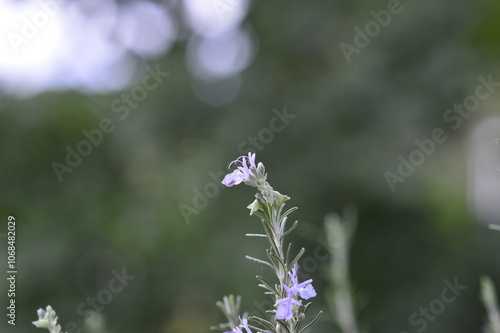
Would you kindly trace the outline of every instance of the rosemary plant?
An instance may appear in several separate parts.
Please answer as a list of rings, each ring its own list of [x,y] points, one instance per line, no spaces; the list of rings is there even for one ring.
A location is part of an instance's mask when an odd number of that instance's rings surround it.
[[[320,318],[322,311],[309,323],[301,325],[305,318],[305,314],[312,303],[303,304],[304,301],[316,296],[316,292],[312,285],[312,279],[299,283],[297,273],[299,267],[297,263],[306,250],[302,248],[292,259],[291,254],[291,244],[285,245],[285,237],[296,228],[298,220],[287,229],[287,217],[298,208],[294,207],[284,211],[285,202],[291,198],[274,190],[266,180],[267,176],[263,163],[255,164],[255,154],[248,153],[248,156],[241,156],[228,166],[237,165],[236,169],[225,177],[222,183],[228,187],[242,183],[257,188],[256,199],[249,205],[250,215],[254,215],[260,218],[263,228],[263,234],[249,234],[245,236],[266,238],[270,246],[266,251],[266,258],[262,259],[246,256],[246,258],[266,266],[270,268],[276,277],[276,281],[271,282],[260,276],[256,276],[260,283],[259,286],[265,289],[265,293],[271,295],[275,303],[273,308],[265,312],[270,313],[270,318],[239,316],[239,297],[234,303],[234,297],[224,298],[224,303],[218,302],[229,322],[215,327],[223,330],[227,328],[232,329],[224,333],[243,333],[243,329],[248,333],[252,333],[254,329],[259,333],[265,332],[280,333],[302,333]],[[235,318],[240,319],[235,324]]]

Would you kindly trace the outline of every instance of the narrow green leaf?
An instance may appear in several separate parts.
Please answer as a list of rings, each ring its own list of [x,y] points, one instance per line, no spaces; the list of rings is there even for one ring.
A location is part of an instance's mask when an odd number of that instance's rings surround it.
[[[246,258],[247,259],[266,265],[274,269],[274,268],[269,262],[255,258],[247,255]]]
[[[271,262],[272,261],[276,263],[277,263],[276,268],[277,266],[278,268],[278,263],[281,268],[282,268],[286,270],[286,266],[284,262],[275,254],[268,251],[267,250],[268,257],[272,258]]]
[[[264,278],[260,276],[256,276],[256,277],[268,290],[273,291],[276,296],[278,293],[276,289]]]
[[[250,320],[258,322],[260,324],[272,332],[276,333],[276,330],[273,324],[266,320],[258,317],[253,316],[248,318]],[[250,325],[252,329],[261,330],[260,328]]]
[[[294,332],[298,332],[300,324],[301,324],[301,320],[297,320],[297,321],[294,326],[293,331]]]
[[[312,302],[307,303],[304,307],[304,309],[302,313],[306,314],[306,313],[310,306],[311,306]]]
[[[305,252],[305,248],[302,248],[297,255],[289,265],[288,264],[287,271],[288,271],[295,266],[295,265]]]
[[[293,207],[289,209],[286,212],[281,215],[281,219],[285,218],[286,217],[291,213],[298,209],[298,207]]]
[[[277,322],[280,326],[281,327],[285,329],[287,331],[285,332],[291,333],[287,325],[286,321],[282,320],[277,320]]]
[[[298,221],[295,221],[293,225],[286,231],[284,232],[282,237],[284,238],[285,237],[297,227],[298,223]]]
[[[262,219],[266,219],[267,217],[260,211],[256,211],[251,215],[254,215],[258,217],[262,220]]]
[[[247,237],[258,237],[267,238],[267,236],[263,234],[246,234]]]
[[[292,247],[292,243],[289,243],[286,254],[285,259],[286,262],[289,262],[291,247]]]
[[[264,204],[265,200],[261,195],[260,197],[262,198],[258,198],[260,202],[261,211],[263,212],[266,218],[266,220],[270,221],[271,219],[271,212],[270,207],[266,204]]]
[[[280,262],[275,255],[273,256],[269,250],[266,250],[266,254],[271,262],[274,264],[275,270],[279,268],[281,264],[280,263]]]
[[[299,331],[299,333],[301,333],[308,329],[311,326],[320,318],[323,312],[321,310],[317,315],[312,321]]]
[[[277,245],[274,241],[274,234],[271,228],[263,221],[263,225],[265,233],[268,235],[268,239],[269,243],[274,251],[277,253],[279,253],[279,251]]]

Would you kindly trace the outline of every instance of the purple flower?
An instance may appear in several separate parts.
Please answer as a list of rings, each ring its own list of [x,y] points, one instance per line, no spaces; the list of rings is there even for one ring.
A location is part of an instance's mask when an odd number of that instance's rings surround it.
[[[240,184],[241,182],[248,181],[251,173],[249,166],[256,168],[255,161],[255,154],[249,153],[248,156],[241,156],[236,159],[229,164],[229,168],[233,164],[240,164],[233,172],[225,176],[222,182],[225,186],[230,187]]]
[[[298,283],[297,270],[298,269],[294,267],[289,274],[293,284],[292,289],[294,292],[298,292],[301,298],[304,299],[308,299],[316,296],[317,294],[314,288],[311,283],[314,280],[310,279],[305,281],[301,283]]]
[[[300,297],[304,299],[308,299],[316,296],[317,294],[313,286],[310,283],[305,286],[306,287],[301,287],[299,291],[300,295]],[[308,280],[311,281],[313,280]],[[306,283],[305,281],[304,283]]]
[[[303,304],[299,301],[293,298],[295,292],[293,288],[289,288],[289,287],[285,285],[282,287],[284,287],[287,293],[287,297],[284,298],[277,301],[278,306],[276,312],[276,318],[279,319],[283,319],[288,320],[292,319],[293,315],[293,305],[301,305]]]
[[[222,182],[225,186],[230,187],[234,186],[232,185],[237,185],[244,181],[248,179],[248,176],[244,173],[238,169],[236,169],[231,173],[226,175],[223,180]]]
[[[313,280],[311,279],[298,284],[297,268],[292,268],[291,272],[288,273],[290,277],[292,283],[291,287],[284,285],[283,286],[287,294],[285,298],[277,300],[276,304],[278,304],[276,311],[276,318],[288,320],[292,319],[293,315],[293,305],[302,305],[301,301],[294,298],[297,292],[302,299],[308,299],[317,295],[315,290],[311,284]]]

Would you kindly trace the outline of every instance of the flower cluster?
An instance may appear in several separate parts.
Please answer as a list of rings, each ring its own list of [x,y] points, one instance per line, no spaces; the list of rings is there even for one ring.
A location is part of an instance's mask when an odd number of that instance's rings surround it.
[[[302,302],[296,299],[297,293],[302,299],[306,300],[313,297],[317,295],[315,290],[311,283],[312,283],[313,279],[310,279],[301,283],[298,283],[297,268],[293,267],[289,275],[293,285],[290,287],[286,285],[283,285],[284,290],[285,289],[287,296],[284,298],[277,300],[278,307],[276,311],[276,318],[279,319],[291,320],[293,316],[293,305],[301,306]]]

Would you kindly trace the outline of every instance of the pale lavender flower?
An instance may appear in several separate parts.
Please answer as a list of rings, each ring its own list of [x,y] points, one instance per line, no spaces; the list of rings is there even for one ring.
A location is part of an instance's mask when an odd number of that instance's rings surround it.
[[[231,173],[225,176],[222,182],[225,186],[230,187],[240,184],[241,182],[248,181],[250,177],[251,173],[249,166],[256,168],[255,159],[255,154],[249,153],[248,156],[241,156],[236,159],[229,164],[229,168],[233,164],[239,164],[239,166]]]
[[[300,297],[304,299],[308,299],[316,296],[317,294],[314,288],[311,284],[309,284],[304,287],[301,287],[299,291],[300,295]]]
[[[316,296],[317,294],[314,288],[311,283],[314,280],[310,279],[305,281],[301,283],[298,283],[297,270],[298,269],[294,267],[289,274],[290,277],[292,281],[293,285],[291,289],[295,292],[298,292],[301,298],[304,299],[308,299]]]
[[[248,177],[247,175],[238,169],[236,169],[231,173],[226,175],[224,178],[222,182],[224,185],[228,187],[232,187],[233,185],[237,185],[249,178]]]
[[[284,287],[287,293],[287,297],[284,298],[277,301],[278,306],[276,312],[276,318],[279,319],[283,319],[288,320],[292,319],[293,315],[293,305],[302,305],[302,303],[294,298],[295,291],[293,288],[289,288],[289,287],[285,285],[282,287]]]
[[[316,296],[317,295],[315,290],[311,283],[312,283],[313,279],[310,279],[301,283],[298,283],[297,268],[294,267],[289,274],[292,283],[291,287],[284,285],[283,286],[287,294],[287,297],[277,300],[276,304],[278,305],[276,312],[276,318],[288,320],[292,319],[293,315],[293,305],[302,305],[301,301],[294,298],[297,292],[302,299],[308,299]]]

